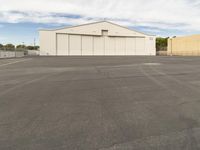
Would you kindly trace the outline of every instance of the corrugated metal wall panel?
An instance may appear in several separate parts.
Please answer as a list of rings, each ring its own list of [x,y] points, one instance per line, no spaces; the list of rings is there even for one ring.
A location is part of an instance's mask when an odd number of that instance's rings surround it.
[[[126,55],[126,38],[115,37],[117,38],[115,38],[116,42],[116,55]]]
[[[40,44],[40,55],[49,56],[47,55],[52,55],[52,56],[56,55],[56,33],[52,31],[41,31],[39,32]]]
[[[136,38],[126,38],[126,55],[135,55],[136,53]]]
[[[149,42],[144,38],[121,37],[95,36],[77,35],[57,34],[57,55],[108,55],[145,55],[150,54],[150,50],[146,50],[145,47],[145,43],[149,48],[152,45],[149,40]]]
[[[115,53],[116,49],[115,51],[116,47],[115,49],[116,45],[116,41],[114,37],[106,37],[105,35],[105,55],[115,55],[116,51]]]
[[[57,34],[57,55],[68,55],[69,54],[68,51],[68,35],[66,34]]]
[[[69,35],[69,55],[81,55],[82,54],[81,49],[81,35]]]
[[[104,48],[105,50],[104,46],[105,42],[104,44],[104,37],[102,37],[94,36],[94,55],[105,55],[105,51]]]
[[[153,37],[146,37],[145,40],[145,55],[155,55],[155,50],[156,52],[155,48],[156,49],[154,45],[154,41]]]
[[[93,55],[93,36],[82,36],[82,55]]]
[[[136,55],[147,55],[145,51],[145,38],[136,38]]]

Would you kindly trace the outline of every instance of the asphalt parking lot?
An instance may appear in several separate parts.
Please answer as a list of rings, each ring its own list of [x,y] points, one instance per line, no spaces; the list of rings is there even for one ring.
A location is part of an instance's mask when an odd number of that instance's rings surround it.
[[[8,59],[0,59],[0,150],[200,150],[200,57],[36,57],[34,58]]]

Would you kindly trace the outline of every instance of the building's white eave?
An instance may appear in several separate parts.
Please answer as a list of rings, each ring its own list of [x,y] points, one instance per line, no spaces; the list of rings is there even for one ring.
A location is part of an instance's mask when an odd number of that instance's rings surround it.
[[[89,25],[101,23],[105,22],[113,25],[118,26],[122,28],[124,28],[131,31],[137,32],[144,35],[149,36],[154,36],[156,35],[152,35],[144,33],[140,31],[134,30],[136,29],[131,29],[127,27],[122,26],[112,22],[106,21],[97,21],[99,22],[94,22],[80,25],[72,26],[67,26],[59,28],[53,29],[41,29],[38,31],[55,31],[60,30],[73,28],[78,27]]]

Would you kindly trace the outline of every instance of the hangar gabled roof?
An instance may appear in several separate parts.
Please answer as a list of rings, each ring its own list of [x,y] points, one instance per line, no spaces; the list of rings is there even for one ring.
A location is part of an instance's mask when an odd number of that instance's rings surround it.
[[[121,28],[123,28],[127,30],[136,32],[137,33],[149,36],[154,36],[156,35],[152,35],[141,32],[133,29],[131,29],[127,27],[122,26],[112,22],[108,21],[100,21],[98,22],[94,22],[80,25],[72,26],[67,26],[59,28],[53,29],[41,29],[38,31],[57,31],[61,30],[74,28],[79,27],[90,25],[92,25],[102,23],[107,23],[112,25],[117,26]]]

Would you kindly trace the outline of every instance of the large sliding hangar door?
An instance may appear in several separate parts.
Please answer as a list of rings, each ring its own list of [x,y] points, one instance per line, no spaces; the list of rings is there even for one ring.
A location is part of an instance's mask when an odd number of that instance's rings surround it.
[[[67,55],[71,56],[76,55],[136,55],[136,54],[140,55],[144,55],[148,53],[145,49],[145,38],[143,37],[137,37],[133,38],[129,37],[118,37],[98,36],[77,35],[61,34],[57,34],[57,39],[56,54],[59,55]]]
[[[45,50],[47,55],[68,56],[93,56],[97,55],[102,56],[108,55],[112,56],[116,55],[120,56],[121,55],[155,55],[155,38],[152,36],[148,36],[144,34],[124,28],[120,26],[107,22],[102,22],[94,24],[88,26],[91,26],[87,28],[88,25],[76,27],[73,27],[67,30],[63,29],[57,32],[52,32],[55,39],[55,45],[48,43],[53,46],[46,46],[46,51],[45,48],[45,43],[41,42],[41,50],[43,51]],[[44,32],[40,33],[40,41],[46,41],[43,36]],[[53,37],[51,38],[50,35],[46,38],[49,39],[50,37],[52,41],[54,40]],[[50,30],[45,32],[51,32]]]

